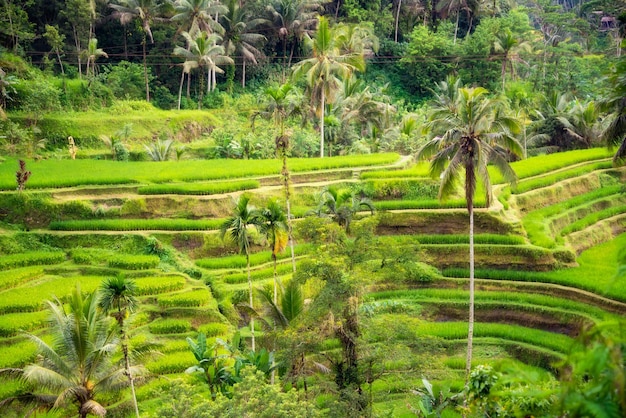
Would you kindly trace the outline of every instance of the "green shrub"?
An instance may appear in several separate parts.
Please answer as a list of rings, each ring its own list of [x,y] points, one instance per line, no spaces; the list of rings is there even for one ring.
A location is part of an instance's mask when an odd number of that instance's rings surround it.
[[[137,270],[148,269],[156,267],[160,263],[160,259],[158,256],[150,255],[120,255],[118,254],[112,257],[108,262],[108,266],[112,268],[117,268],[131,270]]]
[[[172,334],[183,333],[187,332],[191,330],[191,326],[188,320],[176,319],[160,319],[155,321],[154,321],[149,325],[149,329],[151,333],[156,334]]]
[[[220,182],[215,183],[189,184],[184,183],[180,184],[163,184],[138,187],[138,193],[144,195],[172,194],[185,195],[207,195],[232,192],[236,191],[254,189],[260,187],[260,182],[257,180],[241,180],[243,181]]]
[[[37,252],[29,252],[21,254],[15,254],[4,256],[0,256],[0,270],[5,270],[28,266],[35,265],[49,265],[61,263],[66,260],[66,256],[64,252],[44,252],[41,251]]]

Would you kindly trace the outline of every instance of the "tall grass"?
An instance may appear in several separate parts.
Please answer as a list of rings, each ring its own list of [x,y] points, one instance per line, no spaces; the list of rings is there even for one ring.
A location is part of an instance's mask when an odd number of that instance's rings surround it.
[[[547,248],[554,248],[555,242],[548,229],[549,219],[566,212],[577,207],[589,204],[600,199],[614,195],[620,192],[622,186],[617,185],[613,186],[609,186],[597,189],[591,192],[579,195],[559,203],[541,208],[530,212],[522,218],[522,222],[531,242],[535,245]]]
[[[595,212],[589,214],[583,218],[571,223],[560,231],[560,234],[564,236],[570,234],[574,232],[580,231],[602,220],[621,214],[626,213],[626,205],[621,205],[619,206],[606,208],[606,209]]]
[[[538,272],[488,269],[479,269],[475,272],[477,278],[500,280],[532,281],[565,285],[585,290],[626,303],[626,281],[623,273],[619,274],[620,263],[618,259],[619,254],[626,246],[626,234],[622,234],[615,239],[589,249],[581,253],[577,260],[580,267],[575,267],[546,272]],[[450,277],[469,277],[467,269],[444,269],[443,274]]]
[[[478,338],[485,337],[500,338],[505,340],[521,342],[549,349],[557,352],[564,353],[568,352],[574,343],[573,339],[567,336],[550,332],[510,324],[488,323],[480,323],[475,323],[474,336]],[[467,322],[444,322],[436,323],[424,322],[417,328],[416,333],[419,336],[435,336],[447,339],[467,339]]]
[[[372,171],[365,172],[361,174],[361,179],[378,179],[401,178],[426,178],[430,177],[429,172],[429,166],[427,162],[421,162],[408,169],[398,170]]]
[[[374,202],[374,205],[377,210],[394,210],[417,209],[440,209],[444,208],[453,209],[463,209],[467,206],[465,200],[461,200],[455,199],[446,201],[442,201],[435,199],[427,199],[423,200],[390,200]],[[485,199],[478,196],[473,206],[476,208],[485,207]]]
[[[13,254],[0,257],[0,270],[6,270],[35,265],[50,265],[60,263],[66,260],[65,252],[52,252],[38,251],[36,252],[28,252],[17,254]]]
[[[586,164],[582,166],[557,172],[543,176],[522,181],[510,190],[514,194],[521,194],[536,189],[549,186],[561,181],[584,175],[600,169],[607,169],[612,167],[612,161],[603,161]]]
[[[386,245],[408,245],[431,244],[469,244],[469,235],[463,234],[441,234],[439,235],[404,235],[382,236],[377,239]],[[523,237],[516,235],[482,234],[476,234],[474,237],[474,244],[495,245],[525,245],[526,243]]]
[[[281,161],[277,159],[263,160],[256,160],[252,163],[247,160],[190,160],[183,163],[176,161],[150,162],[125,162],[102,160],[60,160],[51,159],[34,162],[29,160],[26,165],[32,173],[26,188],[52,188],[85,185],[106,185],[113,184],[178,182],[252,177],[256,176],[279,175],[281,168]],[[382,154],[356,155],[321,158],[298,158],[290,159],[289,166],[291,173],[365,166],[373,166],[394,163],[399,157],[396,153]],[[14,179],[17,161],[10,157],[0,167],[0,190],[14,190],[16,186]]]
[[[143,195],[175,194],[178,195],[207,195],[254,189],[260,187],[260,182],[257,180],[243,180],[241,181],[218,182],[195,184],[194,183],[188,184],[184,183],[178,184],[163,184],[138,187],[137,193]]]
[[[241,269],[246,267],[246,259],[244,255],[233,255],[217,258],[205,258],[196,260],[195,264],[202,268],[211,269]],[[255,266],[272,262],[272,251],[264,251],[250,254],[250,265]],[[309,244],[299,244],[294,247],[294,254],[298,256],[308,254],[313,250],[313,246]],[[287,250],[277,254],[277,260],[283,260],[291,257],[290,251]]]
[[[511,163],[511,166],[517,175],[518,179],[522,179],[542,174],[572,165],[585,162],[608,158],[613,155],[606,147],[571,151],[543,155],[529,158]],[[494,167],[489,168],[493,184],[499,184],[504,182],[504,180],[499,172]]]
[[[13,313],[2,315],[0,315],[0,337],[8,337],[13,336],[20,332],[32,331],[33,330],[41,327],[45,324],[48,317],[48,313],[44,311],[38,311],[40,312],[18,313]]]
[[[3,271],[0,275],[0,290],[4,290],[24,283],[29,281],[34,280],[42,276],[44,272],[42,266],[37,266],[35,267],[28,267],[11,270]]]
[[[224,220],[219,219],[198,220],[180,219],[173,219],[164,218],[160,219],[108,219],[86,220],[60,221],[50,222],[49,229],[53,230],[74,231],[99,231],[103,230],[114,231],[130,231],[153,230],[183,231],[192,230],[218,230]]]
[[[545,307],[577,315],[582,315],[595,321],[601,321],[615,318],[615,316],[597,307],[583,303],[557,297],[539,294],[490,290],[477,292],[475,298],[477,306],[500,307],[505,307],[517,306],[526,310],[533,310]],[[370,293],[366,297],[375,300],[410,300],[422,303],[446,304],[451,302],[467,304],[469,299],[469,292],[461,289],[441,289],[427,288],[425,289],[407,289],[393,290]]]
[[[236,284],[243,283],[247,281],[247,272],[243,272],[239,273],[234,273],[222,275],[221,277],[225,283],[230,284]],[[255,281],[273,277],[273,267],[257,270],[251,272],[251,280]],[[292,272],[292,267],[291,263],[284,263],[277,266],[277,274],[282,275]]]

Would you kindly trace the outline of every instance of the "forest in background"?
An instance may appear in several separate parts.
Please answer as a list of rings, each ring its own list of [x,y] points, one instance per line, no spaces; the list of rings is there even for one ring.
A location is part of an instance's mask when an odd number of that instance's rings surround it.
[[[446,77],[457,76],[465,86],[482,86],[494,95],[505,96],[511,111],[524,121],[531,154],[598,145],[606,114],[596,102],[608,94],[611,69],[622,54],[621,44],[626,26],[626,1],[490,1],[464,0],[356,1],[322,2],[306,0],[257,1],[159,0],[82,1],[3,0],[0,15],[2,106],[13,117],[3,123],[5,152],[31,154],[37,147],[57,148],[67,143],[67,121],[42,116],[58,112],[112,109],[119,115],[133,110],[149,114],[152,108],[135,103],[124,106],[116,102],[147,100],[160,109],[235,109],[242,122],[214,133],[213,141],[224,149],[208,156],[244,158],[272,156],[263,140],[241,134],[250,130],[249,119],[262,107],[268,89],[290,80],[289,111],[301,117],[290,123],[300,137],[293,151],[297,157],[319,154],[319,145],[314,139],[323,121],[327,154],[390,151],[409,153],[417,151],[428,104]],[[305,77],[293,78],[291,68],[311,57],[320,15],[329,20],[329,34],[337,41],[339,58],[360,55],[367,65],[351,69],[324,88],[328,92],[322,113],[318,87]],[[105,132],[73,134],[84,145],[95,144]],[[147,140],[159,135],[135,131],[134,136]],[[271,144],[273,134],[264,140]]]

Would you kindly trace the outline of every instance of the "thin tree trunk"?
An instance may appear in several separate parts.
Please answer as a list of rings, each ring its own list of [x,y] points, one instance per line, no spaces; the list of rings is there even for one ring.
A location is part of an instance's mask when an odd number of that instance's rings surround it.
[[[468,388],[471,369],[473,343],[474,321],[474,220],[473,205],[470,205],[469,210],[470,229],[469,232],[469,247],[470,267],[469,290],[469,315],[467,351],[466,366],[465,385],[466,389]],[[467,394],[464,403],[466,406],[467,402]]]
[[[242,88],[246,89],[245,88],[246,76],[246,60],[244,57],[242,60]]]
[[[190,99],[190,93],[191,75],[191,71],[187,73],[187,84],[186,95],[187,99]]]
[[[457,36],[458,32],[459,24],[460,11],[458,9],[457,11],[456,22],[455,26],[454,39],[453,43],[454,45],[456,44]]]
[[[181,106],[182,91],[183,87],[185,71],[184,72],[184,68],[181,74],[181,78],[179,87],[178,104],[178,110],[180,110]]]
[[[506,72],[506,68],[507,56],[505,52],[505,57],[504,55],[502,63],[501,68],[502,86],[502,90],[504,93],[505,86]]]
[[[212,71],[212,91],[214,91],[216,87],[216,70]]]
[[[147,72],[146,51],[146,38],[144,33],[144,37],[142,45],[143,45],[143,56],[144,74],[146,93],[146,101],[150,103],[149,87],[148,76]]]
[[[292,45],[291,49],[288,63],[288,67],[291,67],[291,65],[293,57],[295,45],[295,41]]]
[[[130,370],[130,361],[128,353],[128,346],[126,340],[126,334],[122,329],[122,341],[123,341],[122,345],[123,353],[125,361],[125,367],[127,376],[129,380],[133,402],[133,404],[137,418],[140,418],[136,396],[134,384],[134,379]]]
[[[286,200],[287,212],[288,235],[290,250],[291,251],[292,267],[294,274],[296,271],[296,266],[293,235],[291,215],[290,201],[288,196]],[[289,194],[288,189],[288,183],[286,183],[287,195]]]
[[[250,261],[248,252],[246,252],[247,270],[247,275],[249,287],[249,299],[250,307],[254,310],[253,301],[253,293],[251,277],[250,266]],[[253,352],[255,352],[255,340],[254,321],[254,317],[251,317],[250,321],[251,343],[251,347]]]
[[[59,63],[61,71],[63,77],[65,76],[64,69],[60,55],[59,51],[60,50],[56,49],[56,53]]]
[[[287,56],[286,52],[287,44],[287,37],[286,35],[283,41],[283,63],[282,74],[282,78],[281,82],[284,83],[285,83],[286,70],[287,62]]]
[[[322,86],[321,101],[321,113],[320,130],[321,134],[320,145],[320,158],[324,158],[324,125],[325,103],[325,91],[323,87]]]
[[[398,3],[395,20],[395,29],[394,42],[398,43],[398,33],[399,17],[401,5],[402,0],[399,0]]]

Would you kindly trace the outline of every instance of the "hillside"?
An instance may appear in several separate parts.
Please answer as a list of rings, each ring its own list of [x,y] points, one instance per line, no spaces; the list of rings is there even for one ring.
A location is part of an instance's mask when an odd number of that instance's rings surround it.
[[[34,359],[34,349],[20,331],[46,336],[44,300],[55,296],[65,301],[77,281],[85,293],[97,289],[105,278],[121,274],[136,281],[140,308],[132,318],[130,345],[136,349],[151,343],[161,354],[144,360],[152,375],[183,379],[195,386],[206,384],[183,372],[197,362],[184,339],[203,332],[212,343],[219,337],[229,341],[237,328],[247,340],[251,335],[238,304],[247,299],[246,259],[215,231],[231,211],[241,186],[257,206],[266,205],[270,197],[283,198],[279,178],[263,171],[237,173],[237,162],[225,162],[228,171],[191,169],[204,175],[186,180],[184,172],[170,170],[171,163],[127,163],[124,172],[104,161],[91,170],[103,179],[115,174],[116,184],[64,176],[78,160],[27,162],[33,173],[25,193],[2,192],[0,210],[6,222],[0,240],[2,277],[0,367],[19,367]],[[411,393],[426,377],[438,388],[462,389],[467,300],[467,214],[462,201],[452,205],[435,201],[436,188],[418,164],[405,166],[405,158],[373,155],[357,162],[340,157],[290,162],[294,175],[292,194],[295,221],[297,279],[307,300],[326,297],[334,276],[319,269],[320,264],[346,263],[343,270],[359,294],[358,358],[373,378],[360,383],[370,398],[374,415],[411,416],[405,405],[416,407],[419,398]],[[617,319],[626,313],[626,291],[618,275],[626,225],[622,189],[625,171],[604,164],[611,156],[606,150],[594,149],[526,159],[512,164],[520,179],[515,188],[496,186],[497,204],[476,212],[476,317],[474,365],[487,364],[507,378],[513,370],[536,373],[537,384],[548,388],[559,360],[566,358],[576,340],[588,326]],[[278,336],[277,357],[281,361],[280,376],[300,388],[307,380],[308,398],[322,411],[338,413],[331,376],[307,368],[292,378],[287,367],[295,354],[289,346],[300,341],[304,358],[332,367],[343,346],[337,336],[324,330],[325,315],[314,302]],[[348,239],[328,218],[302,217],[315,203],[315,195],[329,185],[363,191],[378,209],[373,217],[361,211]],[[272,259],[260,235],[254,233],[251,260],[253,288],[272,287]],[[162,380],[153,378],[137,387],[141,415],[156,416],[165,401]],[[288,249],[278,257],[278,276],[287,290],[292,268]],[[270,329],[258,328],[257,345],[273,344]],[[523,386],[506,397],[515,404],[531,396]],[[129,403],[110,402],[109,414],[124,416]],[[142,164],[151,164],[164,178],[142,177]],[[2,398],[24,389],[23,383],[3,385]],[[8,172],[16,163],[8,159],[0,167]],[[259,293],[254,304],[264,304]],[[456,416],[450,407],[445,416]]]

